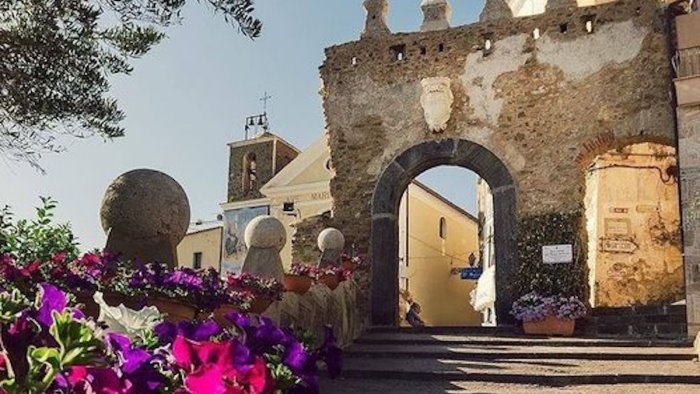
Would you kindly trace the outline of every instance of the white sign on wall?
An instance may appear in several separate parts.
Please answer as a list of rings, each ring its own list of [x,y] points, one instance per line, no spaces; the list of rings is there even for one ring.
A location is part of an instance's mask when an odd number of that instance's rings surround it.
[[[569,244],[564,245],[547,245],[542,247],[542,255],[543,263],[548,264],[573,263],[573,245]]]

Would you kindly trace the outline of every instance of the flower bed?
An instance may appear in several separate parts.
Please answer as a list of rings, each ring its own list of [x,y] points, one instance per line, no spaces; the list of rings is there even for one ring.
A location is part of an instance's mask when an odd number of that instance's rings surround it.
[[[545,297],[533,292],[525,295],[513,303],[511,314],[517,319],[522,321],[524,330],[527,334],[544,335],[562,335],[569,336],[573,334],[576,320],[584,317],[587,313],[586,306],[576,297],[553,296]]]
[[[292,291],[304,294],[313,282],[321,283],[327,286],[333,290],[342,282],[348,279],[352,276],[354,266],[352,267],[330,267],[320,268],[311,265],[300,263],[293,263],[290,270],[290,275],[285,276],[285,286],[288,291]]]
[[[318,363],[324,362],[331,377],[340,373],[341,357],[332,330],[327,329],[323,343],[315,348],[307,335],[299,337],[292,329],[278,327],[268,319],[250,317],[237,313],[227,315],[233,326],[227,329],[211,320],[199,321],[163,322],[156,308],[148,307],[137,312],[122,306],[116,308],[105,305],[100,292],[94,299],[103,308],[100,312],[102,322],[98,324],[71,304],[70,297],[54,286],[46,283],[40,285],[34,303],[18,289],[0,291],[0,393],[90,392],[123,394],[150,393],[318,393]]]

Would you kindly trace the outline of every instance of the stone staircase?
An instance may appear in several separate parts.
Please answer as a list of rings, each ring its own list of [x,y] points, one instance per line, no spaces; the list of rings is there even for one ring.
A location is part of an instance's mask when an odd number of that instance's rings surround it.
[[[343,375],[339,380],[322,382],[322,393],[463,393],[538,393],[616,393],[655,394],[700,393],[700,363],[696,362],[691,344],[686,340],[636,339],[540,338],[519,336],[506,330],[478,329],[371,330],[345,351],[345,365]]]
[[[596,337],[615,336],[631,337],[664,338],[668,339],[685,338],[687,333],[686,314],[686,305],[662,305],[658,306],[628,307],[622,308],[594,308],[583,331],[586,336]]]

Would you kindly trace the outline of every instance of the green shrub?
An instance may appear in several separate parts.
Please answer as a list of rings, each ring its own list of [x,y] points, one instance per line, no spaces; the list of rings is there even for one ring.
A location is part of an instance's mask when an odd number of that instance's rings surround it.
[[[9,206],[0,210],[0,254],[7,253],[12,254],[17,260],[27,262],[35,260],[48,261],[53,256],[61,252],[65,253],[69,259],[77,258],[79,253],[78,246],[69,223],[58,224],[54,222],[54,212],[57,206],[57,202],[49,197],[40,197],[42,204],[36,208],[36,218],[32,220],[22,219],[13,221],[14,216]]]

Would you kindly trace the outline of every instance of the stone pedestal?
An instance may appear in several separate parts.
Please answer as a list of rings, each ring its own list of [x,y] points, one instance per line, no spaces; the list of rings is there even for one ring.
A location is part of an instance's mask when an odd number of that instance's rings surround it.
[[[424,16],[424,20],[420,30],[423,31],[428,31],[443,30],[450,27],[450,21],[452,14],[451,6],[447,0],[422,0],[421,6]]]
[[[388,9],[388,4],[387,0],[365,0],[363,4],[367,14],[365,28],[362,34],[362,38],[380,36],[390,34],[390,31],[387,25],[386,20]]]
[[[281,258],[280,253],[286,243],[286,231],[284,225],[277,219],[271,216],[261,216],[252,220],[245,229],[245,241],[248,248],[248,252],[244,261],[242,272],[254,275],[260,277],[274,279],[282,283],[284,279],[284,270]]]

